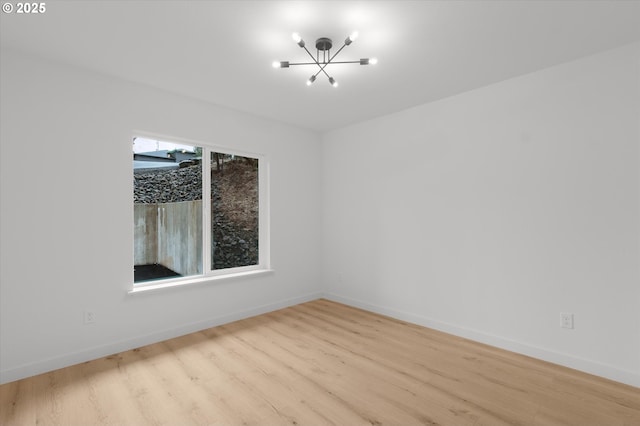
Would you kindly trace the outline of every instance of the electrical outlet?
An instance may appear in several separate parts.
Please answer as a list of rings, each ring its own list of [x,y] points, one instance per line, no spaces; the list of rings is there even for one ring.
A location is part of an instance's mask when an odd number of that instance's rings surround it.
[[[572,313],[562,313],[560,314],[561,318],[561,326],[562,328],[573,329],[574,327],[574,317]]]
[[[95,323],[96,320],[95,313],[91,311],[84,311],[84,314],[83,321],[85,325]]]

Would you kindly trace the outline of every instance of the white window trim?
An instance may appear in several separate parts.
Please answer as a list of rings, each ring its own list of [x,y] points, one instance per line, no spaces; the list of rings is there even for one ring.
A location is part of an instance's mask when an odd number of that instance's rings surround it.
[[[266,274],[274,272],[270,266],[270,225],[269,194],[270,183],[269,163],[266,155],[254,152],[243,151],[222,146],[177,137],[154,134],[146,132],[134,132],[130,140],[139,137],[194,146],[202,147],[203,151],[201,166],[203,170],[202,177],[202,209],[203,231],[202,241],[203,273],[199,275],[141,282],[135,283],[132,276],[128,294],[145,293],[151,291],[211,283]],[[214,151],[234,155],[258,159],[258,196],[259,202],[258,209],[259,213],[258,222],[258,264],[240,267],[217,270],[212,270],[211,249],[211,220],[210,197],[211,180],[210,173],[204,173],[211,168],[211,155]],[[133,170],[131,170],[131,180],[133,180]],[[131,203],[132,214],[133,218],[133,203]]]
[[[217,283],[230,280],[248,278],[274,273],[274,269],[257,269],[249,271],[232,273],[227,273],[223,275],[211,276],[202,275],[172,279],[168,279],[153,281],[149,281],[148,284],[137,284],[127,292],[129,295],[149,293],[161,290],[174,289],[188,287],[190,288],[197,285],[203,285]]]

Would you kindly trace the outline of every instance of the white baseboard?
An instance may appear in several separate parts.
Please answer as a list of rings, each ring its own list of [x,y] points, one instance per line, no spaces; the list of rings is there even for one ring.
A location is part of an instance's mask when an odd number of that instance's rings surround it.
[[[570,368],[640,388],[640,374],[615,368],[611,366],[544,349],[479,331],[453,325],[438,321],[419,315],[395,310],[330,293],[323,295],[327,299],[415,324],[423,326],[482,343]]]
[[[125,351],[239,320],[262,314],[320,298],[324,298],[419,325],[431,328],[451,334],[574,369],[640,388],[640,374],[622,370],[606,365],[514,341],[475,330],[460,327],[431,319],[423,316],[391,309],[341,296],[333,293],[323,293],[319,292],[275,302],[185,325],[130,339],[114,342],[80,351],[0,371],[0,384],[6,383]]]
[[[5,370],[0,370],[0,384],[11,382],[84,362],[166,340],[231,322],[270,312],[323,297],[324,293],[312,293],[310,294],[296,297],[258,306],[240,311],[180,326],[175,328],[164,330],[130,339],[108,343],[103,345],[92,347],[78,352],[70,353],[61,356],[23,365]]]

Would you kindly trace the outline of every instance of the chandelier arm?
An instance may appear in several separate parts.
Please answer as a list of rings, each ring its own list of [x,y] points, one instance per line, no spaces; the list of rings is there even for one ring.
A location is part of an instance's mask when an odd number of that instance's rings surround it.
[[[316,59],[306,47],[307,46],[303,46],[303,48],[308,54],[314,62],[314,63],[320,67],[320,64]]]
[[[361,62],[358,60],[356,61],[341,61],[329,62],[332,64],[348,64],[355,63],[359,64]],[[329,64],[328,62],[327,65]]]
[[[320,67],[320,63],[314,62],[302,62],[298,63],[289,63],[289,66],[302,65],[319,65]]]
[[[332,60],[347,46],[346,42],[336,53],[332,55],[327,63],[332,63]]]
[[[327,78],[331,78],[328,74],[324,69],[326,66],[325,64],[325,67],[322,67],[321,70],[327,77]]]
[[[310,62],[306,62],[294,63],[290,62],[288,66],[310,65],[318,65],[322,68],[329,64],[329,63],[324,63]],[[337,61],[331,62],[331,64],[344,64],[357,63],[361,63],[359,62],[361,61],[358,60],[354,61]]]

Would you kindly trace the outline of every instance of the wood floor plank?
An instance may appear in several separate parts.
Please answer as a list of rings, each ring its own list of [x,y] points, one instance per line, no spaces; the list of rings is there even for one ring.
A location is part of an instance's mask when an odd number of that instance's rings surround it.
[[[83,426],[90,425],[361,425],[545,425],[615,426],[640,425],[640,389],[618,383],[337,303],[321,299],[159,343],[0,386],[0,426],[45,425]]]

